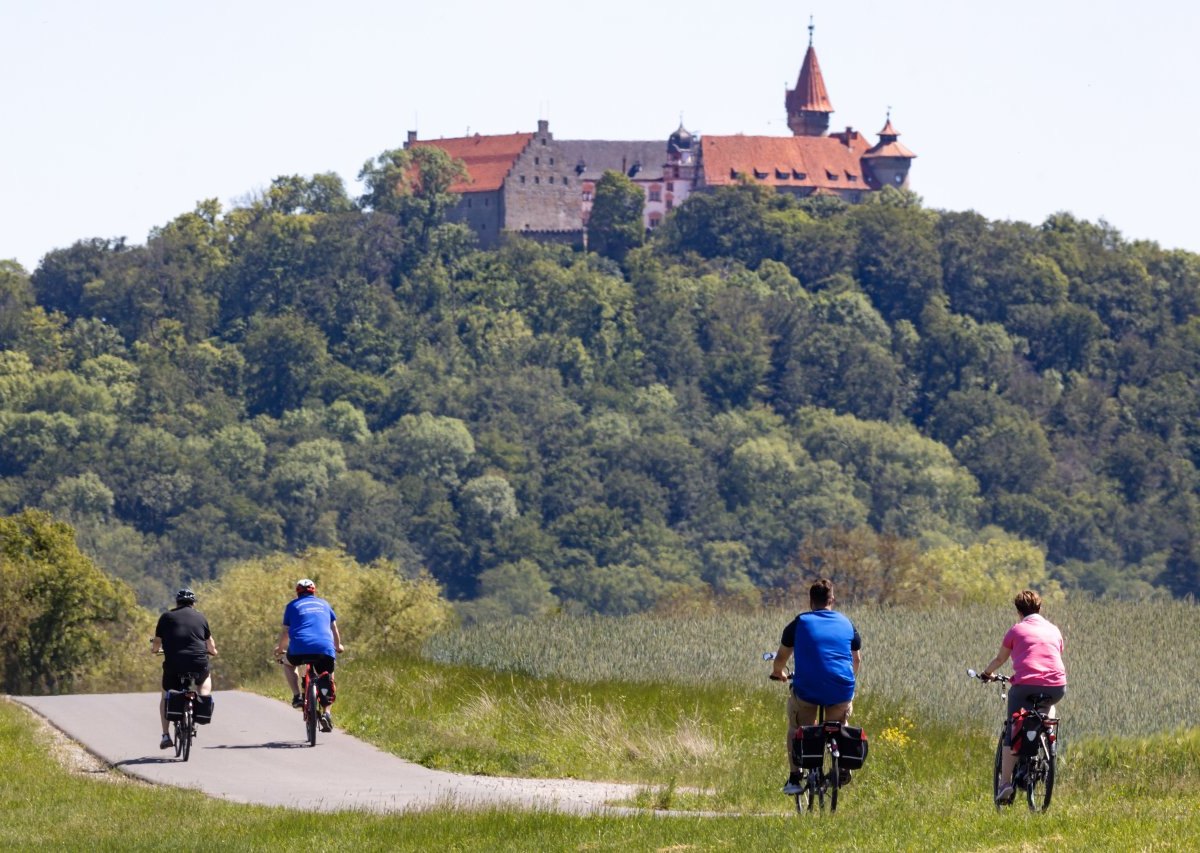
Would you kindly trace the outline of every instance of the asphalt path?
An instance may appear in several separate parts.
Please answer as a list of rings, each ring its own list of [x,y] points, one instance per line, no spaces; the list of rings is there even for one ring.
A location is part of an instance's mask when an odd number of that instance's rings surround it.
[[[638,786],[570,780],[528,779],[463,775],[431,770],[389,754],[343,732],[319,733],[316,747],[308,746],[301,714],[283,702],[242,691],[218,691],[212,724],[200,726],[187,763],[175,758],[173,749],[159,750],[158,693],[102,694],[10,697],[28,706],[104,762],[130,775],[152,783],[190,788],[232,801],[322,811],[350,810],[392,812],[442,807],[481,808],[512,806],[579,813],[629,811],[609,803],[633,796]]]

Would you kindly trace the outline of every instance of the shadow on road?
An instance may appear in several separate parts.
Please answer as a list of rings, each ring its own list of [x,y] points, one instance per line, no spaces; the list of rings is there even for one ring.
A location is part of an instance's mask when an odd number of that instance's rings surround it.
[[[227,745],[216,745],[205,748],[208,749],[228,749],[232,750],[255,749],[283,749],[310,748],[307,743],[302,741],[280,742],[276,741],[259,744]]]
[[[145,757],[133,759],[129,759],[117,762],[112,766],[117,767],[135,765],[164,764],[183,763],[173,756],[171,757]]]

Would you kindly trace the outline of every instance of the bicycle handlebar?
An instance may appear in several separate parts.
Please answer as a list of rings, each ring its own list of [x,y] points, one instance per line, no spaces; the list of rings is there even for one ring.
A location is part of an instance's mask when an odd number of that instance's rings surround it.
[[[986,676],[982,673],[977,672],[973,669],[968,669],[967,673],[969,677],[977,679],[986,683],[991,682],[1010,683],[1011,679],[1008,675],[994,674]]]

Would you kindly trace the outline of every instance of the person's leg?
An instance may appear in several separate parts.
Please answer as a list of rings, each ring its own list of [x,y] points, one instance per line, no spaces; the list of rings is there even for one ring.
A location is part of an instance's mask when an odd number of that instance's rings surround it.
[[[211,673],[206,673],[206,675],[198,690],[199,696],[207,696],[211,695],[212,687],[212,682]]]
[[[298,666],[301,665],[299,661],[293,659],[290,654],[287,658],[287,663],[282,667],[287,684],[293,696],[298,695],[300,691],[299,686]]]
[[[169,728],[166,713],[166,691],[164,690],[160,695],[160,699],[159,706],[162,734],[165,738],[169,733]]]
[[[787,740],[787,751],[789,759],[789,767],[792,772],[798,772],[800,768],[796,763],[792,747],[794,737],[800,727],[815,724],[819,710],[818,706],[801,700],[789,691],[786,710],[788,723]]]

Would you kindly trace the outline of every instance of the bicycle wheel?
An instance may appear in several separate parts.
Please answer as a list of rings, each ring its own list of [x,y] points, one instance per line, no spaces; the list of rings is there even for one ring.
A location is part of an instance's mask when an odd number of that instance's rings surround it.
[[[1003,750],[1005,749],[1003,732],[999,738],[995,754],[993,773],[993,781],[992,798],[994,802],[1000,789],[1002,770],[1002,762]]]
[[[181,725],[182,732],[180,736],[181,748],[181,756],[183,761],[188,761],[192,743],[194,720],[192,704],[189,699],[185,706],[184,714]]]
[[[831,767],[830,774],[828,778],[828,786],[830,802],[830,813],[834,812],[837,808],[840,786],[840,764],[838,756],[834,755],[831,758]]]
[[[317,689],[315,680],[309,679],[306,686],[306,693],[304,702],[305,708],[305,717],[307,737],[310,746],[315,746],[318,726],[319,707]]]
[[[177,759],[181,757],[183,752],[183,727],[181,721],[177,720],[172,723],[174,738],[174,743],[175,755]]]
[[[1042,737],[1037,757],[1031,761],[1027,783],[1027,799],[1030,810],[1036,812],[1042,812],[1049,808],[1055,781],[1056,767],[1056,755],[1048,749],[1044,737]]]

